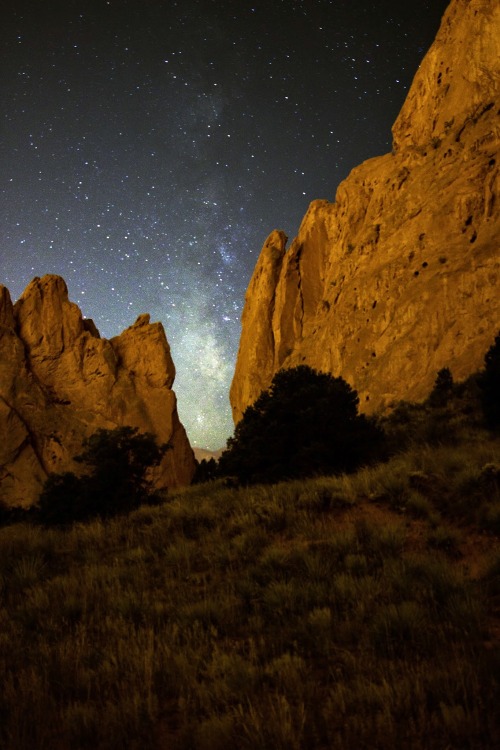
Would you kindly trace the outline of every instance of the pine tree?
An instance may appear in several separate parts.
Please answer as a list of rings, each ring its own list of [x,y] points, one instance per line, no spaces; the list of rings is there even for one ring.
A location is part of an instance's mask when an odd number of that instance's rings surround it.
[[[358,395],[346,381],[304,366],[279,371],[275,376],[268,391],[264,391],[253,405],[247,408],[219,462],[219,472],[223,475],[236,477],[241,483],[270,482],[299,477],[352,471],[378,454],[382,443],[382,432],[373,421],[358,413]]]

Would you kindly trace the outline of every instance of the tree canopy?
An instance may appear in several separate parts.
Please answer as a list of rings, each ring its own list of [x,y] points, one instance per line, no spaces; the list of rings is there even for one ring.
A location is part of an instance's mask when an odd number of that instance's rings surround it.
[[[452,374],[449,368],[446,367],[439,370],[436,377],[434,385],[428,400],[430,405],[436,407],[446,406],[453,392],[454,383]]]
[[[247,408],[219,462],[219,472],[223,475],[235,476],[241,483],[270,482],[293,478],[352,471],[378,454],[382,443],[382,433],[372,420],[358,413],[359,398],[356,391],[342,378],[319,372],[305,365],[279,371],[274,377],[269,390],[262,392],[254,404]]]
[[[154,436],[149,433],[139,433],[138,429],[126,426],[112,430],[100,429],[84,442],[82,454],[75,457],[76,461],[87,466],[87,473],[77,476],[71,472],[50,475],[45,484],[38,503],[39,519],[44,523],[68,523],[98,516],[107,517],[132,510],[145,502],[153,502],[156,496],[147,477],[148,469],[160,463],[168,445],[158,446]]]

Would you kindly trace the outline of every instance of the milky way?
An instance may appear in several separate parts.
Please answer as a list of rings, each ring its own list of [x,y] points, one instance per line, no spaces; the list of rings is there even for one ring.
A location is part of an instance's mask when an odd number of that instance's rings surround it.
[[[338,184],[358,162],[391,150],[390,130],[421,59],[436,33],[447,0],[427,0],[416,4],[392,0],[277,0],[270,2],[187,0],[176,2],[117,0],[51,2],[12,0],[3,4],[1,81],[2,123],[0,148],[2,241],[0,245],[0,280],[17,298],[32,277],[55,272],[66,279],[71,297],[106,337],[117,335],[143,312],[164,323],[177,371],[175,386],[181,417],[193,445],[218,449],[232,432],[228,394],[237,350],[244,294],[262,244],[273,228],[283,229],[292,238],[311,199],[333,199]]]

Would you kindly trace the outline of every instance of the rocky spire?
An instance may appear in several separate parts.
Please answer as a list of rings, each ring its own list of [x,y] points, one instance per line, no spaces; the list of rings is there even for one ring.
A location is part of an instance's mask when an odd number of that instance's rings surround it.
[[[383,410],[396,400],[425,398],[441,368],[449,367],[457,380],[481,368],[485,352],[500,327],[500,214],[499,210],[500,6],[497,0],[452,0],[436,39],[422,63],[393,130],[394,152],[370,160],[355,168],[337,190],[335,202],[313,201],[290,248],[285,252],[284,233],[273,233],[265,243],[248,290],[243,313],[241,342],[231,391],[231,402],[235,421],[269,384],[275,371],[303,363],[344,378],[358,390],[362,410]]]
[[[82,469],[71,459],[80,452],[83,440],[98,429],[128,425],[156,434],[159,443],[171,443],[173,449],[168,451],[154,476],[158,488],[190,483],[194,470],[194,456],[177,414],[175,394],[172,389],[175,371],[162,323],[149,323],[149,316],[140,316],[133,326],[109,341],[100,337],[94,324],[84,319],[78,307],[68,299],[68,290],[62,277],[49,275],[33,280],[13,307],[7,290],[0,286],[0,481],[0,500],[11,505],[29,505],[36,501],[48,473]]]

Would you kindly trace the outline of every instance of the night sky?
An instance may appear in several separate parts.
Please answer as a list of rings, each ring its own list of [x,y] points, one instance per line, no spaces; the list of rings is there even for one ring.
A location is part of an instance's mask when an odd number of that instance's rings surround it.
[[[372,0],[268,0],[264,2],[213,0],[64,0],[3,0],[0,23],[2,38],[0,164],[0,280],[16,299],[33,277],[55,272],[66,279],[71,297],[107,338],[118,334],[144,312],[163,322],[177,371],[175,386],[180,416],[193,446],[218,449],[232,432],[228,394],[237,351],[244,294],[262,245],[272,229],[283,229],[292,240],[311,199],[334,199],[337,186],[356,164],[391,149],[391,128],[422,58],[435,36],[448,0]]]

